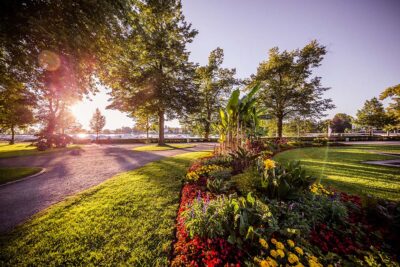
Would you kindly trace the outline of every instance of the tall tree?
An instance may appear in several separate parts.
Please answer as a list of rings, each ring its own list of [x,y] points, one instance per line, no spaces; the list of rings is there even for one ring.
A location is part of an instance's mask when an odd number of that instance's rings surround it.
[[[23,85],[19,83],[15,83],[12,87],[8,87],[7,89],[0,89],[0,126],[4,129],[8,129],[11,133],[11,137],[10,144],[14,144],[15,131],[16,127],[20,128],[26,126],[34,121],[33,116],[32,107],[34,106],[35,102],[34,96],[26,90]]]
[[[96,140],[98,140],[99,134],[104,127],[106,122],[105,116],[103,116],[98,108],[96,108],[96,110],[90,122],[90,127],[96,134]]]
[[[336,133],[344,133],[346,129],[352,129],[352,123],[353,119],[351,116],[344,113],[337,113],[332,119],[330,123],[330,126],[333,132]]]
[[[374,127],[375,128],[381,129],[385,126],[388,121],[388,118],[386,114],[382,103],[375,97],[370,100],[365,101],[364,105],[362,109],[358,110],[356,116],[357,116],[356,123],[362,127],[366,128],[370,131],[371,135]]]
[[[313,70],[319,66],[326,52],[326,48],[316,41],[312,41],[303,48],[292,51],[286,51],[280,52],[277,47],[273,48],[269,51],[269,59],[259,64],[256,75],[252,75],[252,81],[261,83],[262,87],[260,91],[260,102],[277,121],[277,133],[279,138],[282,138],[283,121],[291,117],[298,115],[303,117],[316,118],[323,116],[325,111],[334,107],[331,99],[324,99],[322,94],[330,88],[322,87],[321,82],[321,77],[313,76]]]
[[[111,57],[100,79],[111,88],[112,103],[109,107],[132,113],[139,109],[143,109],[150,114],[157,114],[159,122],[159,145],[164,144],[164,125],[165,117],[172,119],[189,111],[196,106],[196,87],[193,83],[195,65],[189,62],[189,53],[186,49],[186,44],[191,42],[197,33],[186,21],[182,13],[182,6],[179,0],[147,0],[138,2],[134,22],[131,26],[131,30],[124,43],[124,49],[117,51],[115,56],[118,60]]]
[[[134,128],[140,131],[144,131],[146,133],[146,137],[147,143],[149,140],[149,131],[152,130],[156,130],[157,128],[157,122],[158,124],[157,115],[155,114],[150,114],[142,110],[139,110],[132,114],[132,116],[135,120],[136,123]]]
[[[390,120],[389,124],[389,128],[393,129],[395,128],[400,129],[400,84],[393,86],[386,89],[382,92],[380,96],[380,100],[388,99],[388,98],[392,100],[387,108],[387,116],[388,114]]]
[[[72,101],[79,99],[89,91],[95,91],[93,78],[93,74],[98,66],[98,56],[107,53],[113,45],[119,42],[112,42],[122,37],[127,29],[126,22],[129,18],[128,14],[132,8],[133,1],[117,0],[84,1],[76,0],[65,1],[61,0],[44,1],[28,0],[5,0],[0,2],[0,87],[5,85],[10,77],[15,77],[18,81],[26,84],[28,88],[36,90],[41,110],[40,114],[49,116],[41,116],[46,131],[52,134],[55,130],[56,120],[63,108],[68,106]]]
[[[205,139],[208,139],[213,125],[215,125],[219,120],[219,109],[224,105],[232,90],[234,85],[239,82],[234,77],[236,70],[220,67],[223,63],[224,55],[223,49],[218,47],[210,53],[207,65],[196,68],[196,77],[195,82],[199,89],[197,96],[199,101],[199,105],[197,110],[187,116],[183,121],[183,123],[193,126],[190,128],[196,128],[199,133],[203,135]]]

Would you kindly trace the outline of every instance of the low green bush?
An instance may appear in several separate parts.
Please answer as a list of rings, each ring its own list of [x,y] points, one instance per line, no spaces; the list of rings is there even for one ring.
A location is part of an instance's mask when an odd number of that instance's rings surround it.
[[[210,238],[223,237],[227,237],[228,242],[235,244],[241,247],[246,240],[252,240],[254,237],[276,228],[274,226],[276,223],[267,205],[248,194],[246,198],[233,195],[226,197],[219,197],[209,201],[200,199],[194,200],[191,206],[187,210],[182,213],[185,220],[185,225],[191,237],[197,236]]]
[[[298,198],[301,194],[303,192],[309,189],[310,185],[317,179],[306,174],[305,170],[301,167],[299,162],[294,161],[289,163],[285,166],[281,165],[270,159],[264,160],[260,157],[257,162],[257,168],[260,178],[258,184],[256,184],[257,190],[261,192],[270,199],[278,199],[285,200]]]

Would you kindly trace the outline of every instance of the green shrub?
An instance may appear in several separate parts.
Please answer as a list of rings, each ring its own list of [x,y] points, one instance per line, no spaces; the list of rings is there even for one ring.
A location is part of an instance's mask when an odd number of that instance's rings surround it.
[[[246,198],[241,197],[237,198],[234,194],[229,197],[219,197],[210,201],[198,200],[193,201],[189,209],[182,213],[185,219],[185,225],[191,237],[196,236],[214,238],[219,236],[223,237],[227,237],[230,243],[240,246],[247,240],[252,240],[254,236],[259,236],[263,234],[267,231],[276,231],[276,223],[267,205],[248,194]]]
[[[228,180],[231,178],[232,174],[231,175],[232,171],[230,168],[226,168],[228,169],[223,169],[212,171],[209,173],[209,177],[211,177],[215,179]]]
[[[264,161],[260,158],[257,163],[257,167],[259,172],[260,178],[259,183],[256,185],[257,189],[270,199],[278,199],[285,200],[298,198],[302,192],[308,190],[310,185],[315,182],[316,179],[306,174],[305,170],[301,168],[300,163],[295,161],[289,162],[287,166],[281,165],[273,161],[268,159]]]
[[[232,157],[228,155],[217,155],[219,156],[214,156],[210,158],[205,158],[207,159],[202,160],[202,165],[217,165],[225,167],[231,167],[232,159]]]
[[[280,233],[286,235],[291,235],[293,234],[307,236],[316,224],[323,223],[333,227],[346,224],[347,212],[346,205],[337,199],[333,199],[324,195],[316,195],[309,193],[304,195],[295,201],[284,202],[276,200],[271,200],[265,199],[278,222],[279,230]]]
[[[207,182],[207,189],[213,193],[217,194],[226,193],[232,188],[232,183],[223,179],[218,178],[216,179],[208,179]]]
[[[251,168],[248,169],[242,173],[236,175],[231,178],[234,185],[240,194],[241,193],[242,195],[246,195],[251,192],[255,192],[256,190],[256,185],[258,181],[260,178],[258,173],[255,169]]]

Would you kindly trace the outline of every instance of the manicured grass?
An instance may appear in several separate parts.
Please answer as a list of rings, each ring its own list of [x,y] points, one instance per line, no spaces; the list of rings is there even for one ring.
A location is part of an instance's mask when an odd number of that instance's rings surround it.
[[[159,151],[170,150],[188,148],[195,147],[195,145],[193,144],[168,144],[161,146],[160,146],[156,144],[151,144],[153,145],[149,145],[137,147],[132,150],[137,151]]]
[[[299,160],[305,168],[312,174],[320,178],[323,184],[330,185],[346,192],[363,195],[368,194],[383,198],[395,200],[400,200],[400,168],[372,165],[361,163],[365,161],[397,159],[394,157],[376,154],[375,152],[400,153],[400,146],[357,145],[352,146],[340,147],[330,147],[308,148],[294,149],[280,153],[273,158],[280,162],[286,162],[292,160]]]
[[[18,143],[11,145],[7,143],[1,142],[0,145],[0,158],[16,157],[21,156],[27,156],[43,154],[57,152],[65,150],[77,149],[81,148],[77,145],[70,145],[66,148],[57,148],[49,149],[45,151],[38,151],[35,146],[31,145],[29,144],[31,143]]]
[[[37,215],[32,219],[0,239],[0,266],[97,266],[102,265],[111,266],[167,266],[172,242],[174,238],[173,233],[181,186],[181,180],[190,162],[196,158],[209,155],[207,152],[193,152],[179,155],[148,164],[138,169],[120,174],[97,186],[67,200],[53,206]]]
[[[0,169],[0,185],[5,183],[23,178],[32,175],[41,171],[43,169],[36,167],[18,167],[14,168],[2,167]]]

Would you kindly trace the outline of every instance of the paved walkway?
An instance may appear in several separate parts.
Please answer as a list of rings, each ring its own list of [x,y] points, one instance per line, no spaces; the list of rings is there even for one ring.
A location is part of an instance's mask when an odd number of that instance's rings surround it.
[[[22,157],[5,159],[0,159],[0,166],[36,166],[46,168],[46,171],[41,175],[18,182],[2,186],[0,186],[0,232],[4,232],[9,230],[28,219],[32,215],[64,199],[69,196],[99,184],[104,181],[121,172],[134,169],[153,161],[158,160],[164,157],[192,151],[199,151],[213,148],[215,144],[209,143],[198,143],[196,147],[176,150],[143,152],[132,151],[132,148],[139,145],[90,145],[84,146],[77,154],[76,150],[63,153],[46,154],[37,156]]]

